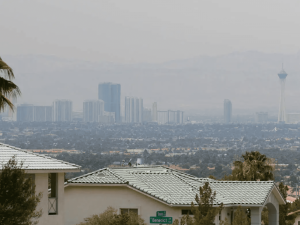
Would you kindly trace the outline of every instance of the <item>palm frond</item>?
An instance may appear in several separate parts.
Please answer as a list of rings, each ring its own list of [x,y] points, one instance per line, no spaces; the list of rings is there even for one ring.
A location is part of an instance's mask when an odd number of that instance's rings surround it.
[[[15,78],[12,68],[5,63],[1,58],[0,56],[0,72],[3,72],[4,76],[9,79],[11,80]]]
[[[21,95],[21,92],[19,88],[16,84],[11,81],[4,79],[6,78],[0,77],[0,93],[5,96],[13,98],[17,98],[16,97]]]
[[[14,106],[12,102],[7,98],[1,94],[0,95],[0,111],[4,111],[5,107],[8,106],[13,112],[14,110]]]

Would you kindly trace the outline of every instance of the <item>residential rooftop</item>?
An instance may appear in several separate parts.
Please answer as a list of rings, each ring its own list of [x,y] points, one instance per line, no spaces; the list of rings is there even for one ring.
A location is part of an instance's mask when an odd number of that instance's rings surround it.
[[[23,168],[28,172],[34,173],[51,172],[80,172],[81,167],[77,165],[60,160],[55,159],[47,156],[38,154],[25,150],[15,147],[1,143],[0,144],[0,171],[3,165],[5,164],[14,156],[19,164],[23,163]]]
[[[196,194],[199,194],[199,187],[208,182],[213,191],[216,191],[216,200],[213,204],[218,205],[222,203],[226,206],[237,205],[245,205],[262,206],[274,188],[278,190],[278,189],[273,181],[218,181],[207,178],[199,178],[189,174],[163,166],[138,166],[140,167],[112,168],[106,168],[78,177],[69,180],[66,185],[74,186],[79,185],[106,185],[118,185],[127,186],[138,191],[155,198],[160,201],[175,206],[190,206],[191,202],[195,202],[195,198]]]

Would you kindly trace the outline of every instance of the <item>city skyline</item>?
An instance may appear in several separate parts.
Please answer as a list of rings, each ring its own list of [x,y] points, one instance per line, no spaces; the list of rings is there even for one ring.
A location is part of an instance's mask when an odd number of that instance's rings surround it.
[[[97,90],[98,82],[107,81],[114,83],[118,83],[122,85],[121,107],[124,107],[124,96],[143,96],[145,107],[150,107],[153,102],[159,100],[161,110],[178,109],[188,112],[205,114],[222,114],[222,92],[228,98],[235,102],[235,114],[254,113],[260,111],[267,111],[271,115],[278,114],[278,98],[273,96],[278,96],[279,79],[274,79],[274,74],[278,74],[278,69],[282,62],[282,57],[278,55],[269,55],[261,53],[249,52],[228,55],[217,58],[199,58],[194,62],[190,60],[186,61],[171,62],[165,65],[151,65],[146,68],[142,64],[138,70],[137,65],[131,65],[117,69],[118,65],[108,65],[109,73],[105,72],[98,64],[91,64],[84,62],[83,66],[89,68],[84,77],[78,75],[83,72],[72,72],[72,79],[67,86],[62,82],[53,82],[62,76],[68,78],[70,73],[68,71],[72,62],[65,64],[63,59],[59,59],[63,73],[56,69],[56,58],[52,59],[53,67],[48,67],[50,58],[39,57],[38,62],[36,57],[14,59],[15,73],[19,75],[16,80],[21,83],[22,97],[18,99],[18,103],[28,103],[38,105],[48,105],[55,99],[63,98],[72,100],[74,111],[82,111],[82,102],[87,99],[91,99],[98,95]],[[290,75],[288,79],[286,97],[286,107],[288,113],[295,113],[300,111],[300,106],[294,103],[300,95],[300,91],[296,85],[299,79],[296,75],[300,69],[298,65],[298,56],[291,55],[289,60],[285,60],[285,66]],[[33,79],[40,83],[36,89],[30,89],[30,83],[27,82]],[[152,69],[155,69],[154,76],[159,76],[160,82],[156,83],[151,74]],[[34,71],[41,71],[52,76],[46,76],[39,80],[40,72]],[[56,85],[56,91],[52,92],[49,86]],[[168,82],[168,72],[172,77],[172,82]],[[136,85],[132,85],[132,80],[136,81]],[[235,67],[239,61],[239,68]],[[75,62],[80,65],[83,62]]]

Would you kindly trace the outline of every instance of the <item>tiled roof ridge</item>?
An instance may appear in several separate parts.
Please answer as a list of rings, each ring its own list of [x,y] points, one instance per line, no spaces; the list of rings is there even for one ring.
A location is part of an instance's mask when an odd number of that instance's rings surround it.
[[[273,181],[232,181],[218,180],[214,180],[212,179],[207,181],[210,183],[276,183]]]
[[[188,182],[179,175],[174,172],[172,174],[178,178],[182,181],[190,186],[194,189],[194,188],[198,190],[200,188],[198,187],[197,186],[192,184],[189,182]]]
[[[12,149],[14,149],[18,151],[24,152],[28,154],[34,155],[40,157],[48,159],[51,159],[56,161],[61,162],[68,165],[74,166],[80,168],[81,168],[81,166],[61,160],[59,160],[55,158],[48,156],[43,155],[28,151],[29,150],[19,148],[17,147],[6,144],[0,142],[0,146],[8,147]]]
[[[108,172],[109,172],[113,175],[119,179],[123,182],[129,184],[129,181],[126,181],[125,179],[118,175],[109,168],[108,167],[106,168]]]
[[[107,169],[108,168],[103,168],[98,170],[85,174],[84,174],[80,176],[69,179],[68,182],[70,181],[74,181],[78,179],[86,177],[97,173],[101,171],[103,171]]]

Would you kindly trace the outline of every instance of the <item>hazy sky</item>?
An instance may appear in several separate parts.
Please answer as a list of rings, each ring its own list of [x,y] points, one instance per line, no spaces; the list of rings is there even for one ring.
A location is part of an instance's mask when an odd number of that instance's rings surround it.
[[[159,62],[203,55],[214,55],[225,54],[236,51],[256,50],[268,53],[297,53],[300,48],[300,0],[283,1],[271,0],[256,1],[250,0],[120,0],[51,0],[46,1],[36,0],[0,0],[0,54],[32,54],[55,55],[61,57],[97,61],[126,62]]]

